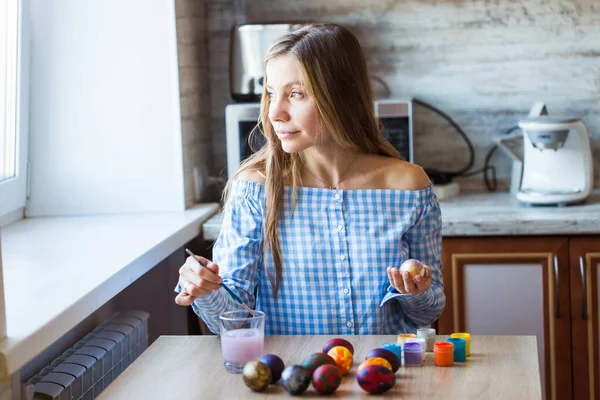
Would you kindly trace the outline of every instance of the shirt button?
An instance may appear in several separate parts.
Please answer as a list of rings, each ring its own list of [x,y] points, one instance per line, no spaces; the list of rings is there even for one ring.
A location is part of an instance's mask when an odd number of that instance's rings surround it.
[[[347,325],[348,328],[351,328],[353,325],[354,324],[350,321],[348,321],[346,325]]]
[[[348,288],[344,288],[343,291],[343,293],[347,295],[348,293],[349,295],[349,289]]]
[[[336,200],[339,200],[340,198],[340,196],[337,192],[334,196],[335,201]]]
[[[340,254],[340,258],[342,261],[346,259],[346,257],[343,253],[341,256]]]
[[[340,224],[340,225],[337,226],[338,230],[341,231],[344,229],[344,226]]]

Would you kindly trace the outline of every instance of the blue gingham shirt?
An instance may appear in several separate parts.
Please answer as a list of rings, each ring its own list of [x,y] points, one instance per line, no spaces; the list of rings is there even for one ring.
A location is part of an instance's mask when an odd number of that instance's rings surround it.
[[[213,261],[218,264],[224,284],[235,291],[245,303],[265,312],[265,334],[287,334],[352,335],[415,333],[417,328],[430,324],[438,318],[445,305],[441,267],[441,211],[431,186],[421,190],[371,189],[345,190],[299,187],[296,208],[292,211],[292,187],[285,187],[282,215],[279,226],[280,243],[283,261],[281,283],[278,297],[274,298],[266,270],[274,274],[274,266],[270,252],[264,258],[263,249],[265,210],[265,186],[261,183],[238,180],[233,183],[230,199],[224,209],[222,228],[213,250]],[[387,266],[399,267],[408,258],[418,259],[432,268],[432,285],[428,291],[415,295],[403,295],[391,287],[386,271]],[[195,300],[191,306],[213,332],[219,333],[218,316],[222,311],[241,308],[223,289]]]

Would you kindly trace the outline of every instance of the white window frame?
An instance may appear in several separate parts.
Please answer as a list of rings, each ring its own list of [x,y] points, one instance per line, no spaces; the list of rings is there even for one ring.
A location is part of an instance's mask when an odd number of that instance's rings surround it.
[[[26,204],[27,190],[28,141],[29,133],[29,56],[30,48],[29,37],[30,22],[29,17],[30,5],[29,0],[8,0],[15,3],[18,8],[18,26],[17,63],[16,70],[17,76],[15,126],[16,132],[16,162],[15,177],[0,182],[0,224],[9,215],[18,214],[23,215],[23,210]]]

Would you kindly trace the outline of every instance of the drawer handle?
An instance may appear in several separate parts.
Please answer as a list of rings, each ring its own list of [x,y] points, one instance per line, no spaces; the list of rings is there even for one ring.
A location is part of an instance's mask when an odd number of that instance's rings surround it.
[[[581,289],[582,295],[582,301],[581,316],[582,320],[586,320],[587,318],[587,296],[586,283],[585,268],[583,256],[580,256],[579,260],[580,266],[580,271],[582,287]]]
[[[560,295],[559,278],[559,274],[558,259],[556,255],[554,255],[554,263],[555,285],[555,318],[558,319],[560,318]]]

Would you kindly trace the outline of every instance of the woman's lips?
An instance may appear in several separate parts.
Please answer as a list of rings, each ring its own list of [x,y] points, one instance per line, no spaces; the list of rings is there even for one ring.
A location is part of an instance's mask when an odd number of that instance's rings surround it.
[[[276,133],[279,139],[282,140],[292,136],[300,131],[287,131],[279,130],[281,131],[276,131]]]

